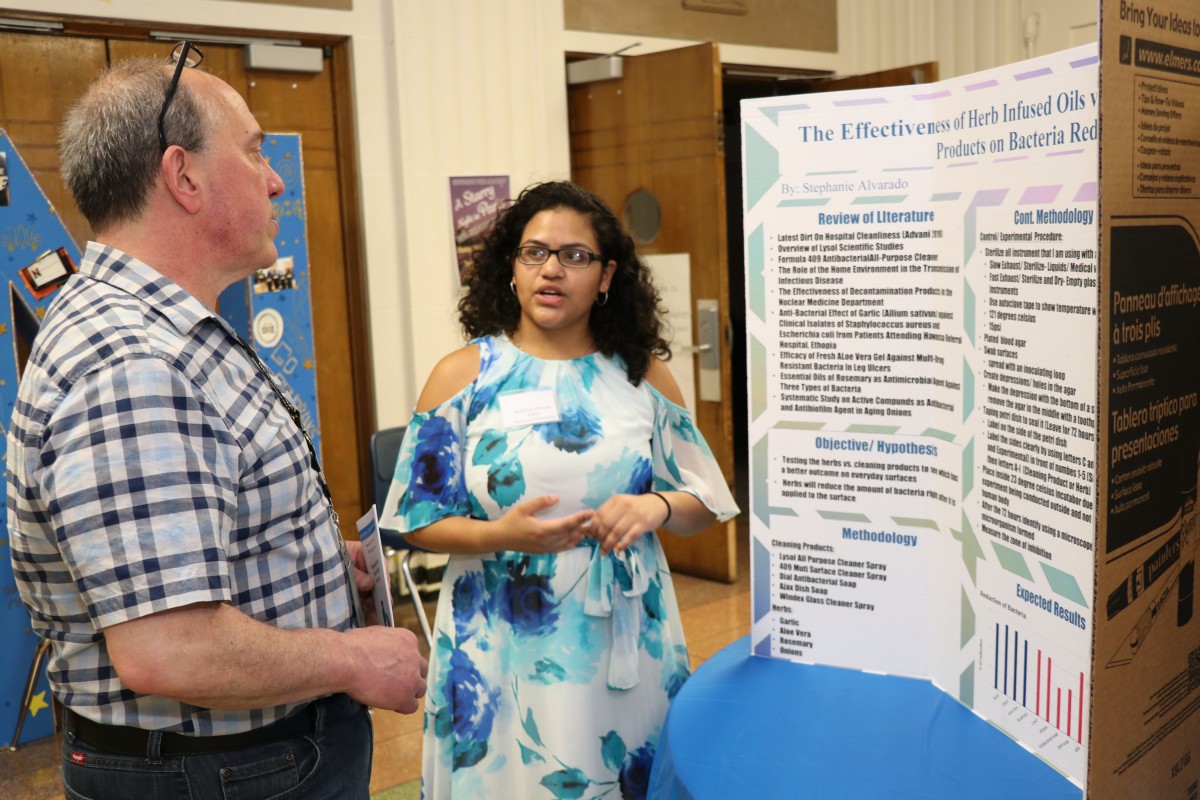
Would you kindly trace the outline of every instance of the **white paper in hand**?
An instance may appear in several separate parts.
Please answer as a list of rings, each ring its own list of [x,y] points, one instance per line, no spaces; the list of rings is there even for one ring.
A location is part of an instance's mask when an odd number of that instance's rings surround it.
[[[394,627],[394,622],[387,562],[380,536],[376,509],[373,504],[369,511],[356,521],[356,526],[363,549],[368,571],[375,581],[372,600],[378,623],[390,627]]]

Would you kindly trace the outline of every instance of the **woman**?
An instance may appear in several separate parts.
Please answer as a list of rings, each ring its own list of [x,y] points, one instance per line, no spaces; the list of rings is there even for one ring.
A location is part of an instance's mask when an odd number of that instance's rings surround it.
[[[710,451],[683,406],[680,391],[658,355],[670,355],[661,333],[658,294],[615,217],[599,198],[568,182],[530,186],[504,211],[485,238],[458,309],[470,344],[439,361],[422,392],[400,456],[381,524],[406,532],[414,545],[451,554],[436,619],[426,707],[423,785],[424,798],[643,797],[667,704],[691,672],[673,588],[655,528],[689,535],[738,512]]]

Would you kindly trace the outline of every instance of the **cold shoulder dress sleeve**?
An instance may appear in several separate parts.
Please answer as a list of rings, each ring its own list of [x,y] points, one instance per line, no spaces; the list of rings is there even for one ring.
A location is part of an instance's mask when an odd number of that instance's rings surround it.
[[[451,556],[436,617],[425,712],[423,790],[425,798],[643,798],[668,703],[691,673],[672,581],[657,535],[651,532],[622,554],[601,555],[593,539],[553,556],[501,550],[483,557]],[[647,384],[631,385],[619,360],[595,354],[570,361],[546,361],[527,355],[501,336],[476,340],[482,362],[476,381],[435,409],[414,415],[403,445],[380,524],[407,533],[452,515],[496,520],[517,502],[553,493],[561,498],[545,515],[555,517],[598,506],[614,494],[674,490],[692,493],[722,521],[739,511],[711,453],[688,413]]]

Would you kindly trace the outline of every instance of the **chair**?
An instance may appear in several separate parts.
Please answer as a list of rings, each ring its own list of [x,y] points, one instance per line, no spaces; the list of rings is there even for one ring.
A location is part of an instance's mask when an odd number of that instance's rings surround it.
[[[42,638],[35,649],[32,661],[27,678],[25,689],[21,700],[13,736],[8,749],[12,753],[18,750],[20,738],[28,708],[32,700],[42,665],[49,653],[50,647],[50,639]]]
[[[377,511],[381,511],[389,489],[406,428],[399,426],[378,431],[372,434],[370,444],[373,477],[374,501]],[[400,562],[400,570],[413,603],[422,632],[431,650],[433,646],[431,631],[418,588],[410,567],[411,556],[418,549],[409,543],[401,533],[381,526],[379,530],[380,540],[391,556],[403,552]]]

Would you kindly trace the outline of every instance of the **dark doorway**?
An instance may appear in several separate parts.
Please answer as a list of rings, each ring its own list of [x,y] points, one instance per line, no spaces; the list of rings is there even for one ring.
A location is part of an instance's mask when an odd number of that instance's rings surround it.
[[[733,438],[735,466],[735,496],[744,512],[748,511],[749,504],[748,377],[746,351],[745,283],[741,119],[741,101],[756,98],[794,96],[808,93],[928,83],[938,80],[937,63],[929,62],[861,75],[841,77],[825,71],[724,65],[722,85],[723,96],[726,203],[730,310],[731,381],[733,388]],[[738,519],[748,525],[748,513],[743,513]]]
[[[749,494],[748,388],[749,384],[746,351],[745,272],[743,211],[743,173],[740,105],[742,100],[806,93],[808,82],[819,82],[829,76],[822,73],[769,73],[748,68],[726,66],[722,82],[724,121],[726,206],[730,310],[730,348],[732,359],[731,372],[735,469],[735,496],[743,512],[739,519],[748,524]]]

